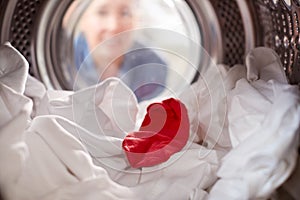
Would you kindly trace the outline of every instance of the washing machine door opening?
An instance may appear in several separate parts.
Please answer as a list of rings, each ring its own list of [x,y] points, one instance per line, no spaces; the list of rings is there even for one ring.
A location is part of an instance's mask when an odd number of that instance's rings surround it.
[[[181,91],[194,80],[199,71],[200,62],[207,62],[208,58],[202,59],[203,55],[208,56],[202,45],[202,31],[191,7],[186,1],[180,0],[151,1],[143,0],[138,0],[119,1],[111,5],[111,1],[106,0],[96,1],[76,1],[49,2],[41,16],[36,34],[33,71],[45,84],[48,88],[74,90],[78,90],[99,83],[108,77],[120,77],[135,93],[139,100],[150,99],[159,95],[171,95]]]

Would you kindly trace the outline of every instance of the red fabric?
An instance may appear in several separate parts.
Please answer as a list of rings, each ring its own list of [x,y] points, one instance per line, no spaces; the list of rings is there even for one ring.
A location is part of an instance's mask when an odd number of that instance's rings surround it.
[[[125,152],[130,165],[134,168],[146,167],[153,166],[168,160],[171,155],[181,150],[187,142],[189,135],[189,122],[186,107],[178,100],[172,98],[165,100],[161,103],[154,103],[148,106],[146,115],[139,131],[130,133],[127,135],[123,141],[122,146]]]

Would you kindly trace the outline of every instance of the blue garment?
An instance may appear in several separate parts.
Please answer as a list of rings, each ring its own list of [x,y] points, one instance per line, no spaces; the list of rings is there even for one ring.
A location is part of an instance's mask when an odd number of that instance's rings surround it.
[[[119,72],[118,76],[129,88],[133,90],[139,102],[140,101],[150,99],[160,94],[164,89],[166,84],[167,72],[167,65],[165,61],[154,52],[154,51],[138,42],[135,42],[128,52],[129,53],[124,54],[124,59]],[[80,68],[80,72],[89,85],[97,83],[99,78],[96,71],[95,65],[90,55],[90,51],[86,40],[83,34],[80,34],[76,39],[74,43],[75,57],[74,57],[77,70]]]

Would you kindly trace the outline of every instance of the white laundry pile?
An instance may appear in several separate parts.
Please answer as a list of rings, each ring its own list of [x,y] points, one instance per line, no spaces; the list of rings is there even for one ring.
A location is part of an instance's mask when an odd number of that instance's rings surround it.
[[[117,184],[110,179],[105,170],[92,164],[92,160],[85,150],[85,148],[50,116],[31,119],[30,116],[33,112],[32,105],[36,109],[41,101],[42,93],[45,91],[42,85],[37,83],[33,78],[29,78],[27,73],[28,69],[27,61],[14,49],[8,45],[6,46],[2,45],[0,51],[0,63],[1,67],[0,88],[1,97],[0,102],[1,109],[0,114],[1,123],[0,134],[0,181],[1,191],[7,199],[23,200],[24,199],[50,199],[62,199],[135,199],[131,191],[127,188]]]
[[[126,133],[136,130],[140,114],[144,112],[129,89],[118,78],[111,78],[97,85],[78,91],[47,91],[39,81],[28,75],[28,63],[12,46],[2,45],[0,51],[0,170],[0,186],[7,199],[17,200],[28,199],[50,200],[61,199],[179,199],[244,199],[267,198],[269,194],[287,178],[294,166],[296,158],[296,131],[299,126],[300,116],[299,93],[296,87],[288,85],[277,56],[269,49],[259,48],[252,51],[247,58],[246,67],[238,66],[228,69],[223,65],[208,68],[200,79],[178,97],[187,106],[190,123],[190,140],[183,150],[175,154],[166,162],[156,166],[138,169],[130,168],[121,146]]]
[[[230,138],[233,148],[223,159],[218,174],[219,179],[210,192],[209,199],[229,199],[233,200],[252,199],[267,199],[274,189],[281,185],[288,177],[296,164],[297,152],[299,137],[300,115],[300,96],[298,86],[289,86],[278,55],[273,51],[262,47],[254,50],[249,53],[246,58],[246,65],[247,69],[246,76],[237,81],[235,87],[228,95],[228,127]],[[242,66],[236,66],[237,69]]]

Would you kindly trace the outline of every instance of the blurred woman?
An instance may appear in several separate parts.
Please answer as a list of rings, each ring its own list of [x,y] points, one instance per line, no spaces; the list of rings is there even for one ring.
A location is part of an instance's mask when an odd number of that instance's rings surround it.
[[[87,82],[93,83],[104,80],[109,77],[119,77],[133,90],[137,97],[138,101],[149,99],[154,97],[163,91],[166,82],[167,70],[166,62],[152,50],[136,40],[135,34],[139,19],[138,8],[138,0],[92,0],[83,14],[79,22],[78,33],[75,38],[74,47],[75,57],[75,64],[81,75],[85,78]]]

